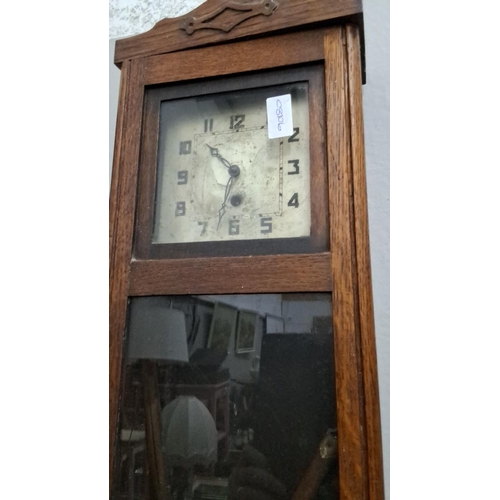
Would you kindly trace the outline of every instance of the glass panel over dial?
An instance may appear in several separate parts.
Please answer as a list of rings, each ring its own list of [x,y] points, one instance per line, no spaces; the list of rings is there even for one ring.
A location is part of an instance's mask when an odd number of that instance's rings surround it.
[[[307,237],[311,234],[308,82],[299,82],[269,87],[163,101],[161,107],[157,186],[153,243],[177,243]],[[291,94],[293,123],[293,134],[269,140],[266,107],[266,98]]]
[[[126,335],[120,415],[120,428],[112,500],[167,498],[174,500],[199,499],[242,500],[241,488],[247,488],[245,498],[285,500],[330,500],[338,498],[339,492],[332,328],[331,294],[275,294],[137,297],[131,299],[128,330]]]

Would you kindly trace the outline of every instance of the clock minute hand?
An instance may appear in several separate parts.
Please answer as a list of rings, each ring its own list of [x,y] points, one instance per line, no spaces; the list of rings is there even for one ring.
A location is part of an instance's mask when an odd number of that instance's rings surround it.
[[[218,231],[222,218],[226,211],[226,203],[227,201],[233,185],[234,178],[235,177],[231,176],[228,181],[226,185],[224,200],[222,205],[220,209],[219,210],[219,218],[217,228]]]
[[[213,148],[207,144],[211,155],[219,159],[228,170],[230,177],[226,185],[224,199],[220,209],[219,210],[219,218],[217,227],[217,231],[219,229],[221,221],[223,217],[226,212],[226,206],[232,187],[235,178],[239,176],[241,171],[239,166],[233,165],[220,155],[217,148]]]

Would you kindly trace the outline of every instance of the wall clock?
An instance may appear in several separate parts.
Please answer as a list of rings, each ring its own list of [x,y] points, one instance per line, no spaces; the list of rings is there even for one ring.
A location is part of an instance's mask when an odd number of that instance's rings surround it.
[[[361,99],[364,61],[361,1],[210,0],[181,18],[163,20],[147,33],[116,42],[115,61],[122,73],[110,206],[110,466],[111,498],[237,498],[247,483],[236,483],[243,456],[257,442],[264,449],[276,434],[266,427],[270,412],[262,411],[266,387],[284,387],[302,373],[302,383],[310,379],[318,394],[327,391],[315,406],[306,402],[316,392],[296,390],[296,415],[286,419],[289,425],[283,446],[271,446],[266,453],[282,450],[269,474],[286,489],[273,492],[281,498],[308,500],[326,498],[383,499],[381,444],[368,237]],[[184,422],[197,422],[195,434],[216,447],[206,452],[175,451],[168,433],[176,411],[206,415],[178,420],[175,436],[192,436],[193,429]],[[159,341],[154,358],[138,360],[127,346]],[[284,333],[266,334],[265,317],[278,317]],[[221,352],[208,342],[218,334],[230,340]],[[332,425],[319,431],[312,415],[324,415]],[[293,477],[279,477],[279,465],[284,460],[283,470],[295,471]],[[331,328],[316,329],[314,325],[331,317]],[[231,312],[229,320],[220,314],[225,305]]]

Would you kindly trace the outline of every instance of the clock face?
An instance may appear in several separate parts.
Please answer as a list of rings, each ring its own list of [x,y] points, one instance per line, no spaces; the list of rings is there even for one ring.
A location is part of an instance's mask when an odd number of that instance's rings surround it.
[[[153,243],[177,243],[307,237],[311,235],[308,82],[301,82],[270,87],[164,101],[161,105],[157,187]],[[266,98],[291,95],[293,129],[289,136],[270,139],[267,118]]]

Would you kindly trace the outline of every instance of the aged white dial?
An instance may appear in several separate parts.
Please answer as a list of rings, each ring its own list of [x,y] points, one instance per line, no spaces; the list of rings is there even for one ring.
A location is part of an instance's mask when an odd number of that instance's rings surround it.
[[[179,243],[301,237],[309,236],[311,227],[309,149],[309,120],[307,94],[307,83],[295,83],[273,87],[167,101],[162,103],[161,113],[154,243]],[[293,135],[269,140],[266,114],[266,98],[287,93],[292,95]]]

